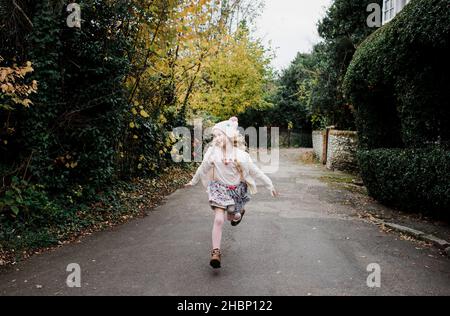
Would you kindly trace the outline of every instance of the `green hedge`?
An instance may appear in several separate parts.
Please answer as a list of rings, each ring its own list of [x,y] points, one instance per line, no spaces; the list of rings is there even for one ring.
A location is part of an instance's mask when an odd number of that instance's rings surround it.
[[[450,220],[450,182],[448,176],[450,172],[450,79],[449,75],[450,71],[450,0],[412,0],[393,20],[372,34],[359,46],[347,71],[344,82],[344,91],[349,103],[354,108],[360,148],[358,156],[362,176],[370,195],[382,202],[405,210],[416,211]]]
[[[448,56],[450,56],[450,0],[412,0],[395,19],[375,32],[364,41],[357,50],[346,74],[344,88],[346,96],[355,110],[356,122],[362,147],[366,149],[404,147],[412,148],[425,147],[432,143],[450,144],[450,109],[449,105],[450,95],[450,62]]]
[[[450,219],[450,151],[439,148],[424,148],[420,149],[389,149],[359,150],[358,159],[364,181],[371,196],[384,203],[401,209],[425,214],[444,219]]]

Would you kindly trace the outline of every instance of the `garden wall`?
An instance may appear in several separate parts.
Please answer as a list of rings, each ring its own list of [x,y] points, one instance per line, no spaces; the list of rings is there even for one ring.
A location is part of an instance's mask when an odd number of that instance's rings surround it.
[[[322,164],[326,165],[328,169],[334,170],[351,171],[358,171],[357,153],[358,139],[357,132],[351,131],[341,131],[339,130],[329,129],[324,131],[313,131],[313,146],[316,157]]]
[[[324,156],[324,153],[326,149],[326,147],[324,151],[324,147],[326,144],[326,131],[313,131],[312,135],[313,147],[315,155],[320,162],[323,163],[326,161],[326,156]]]

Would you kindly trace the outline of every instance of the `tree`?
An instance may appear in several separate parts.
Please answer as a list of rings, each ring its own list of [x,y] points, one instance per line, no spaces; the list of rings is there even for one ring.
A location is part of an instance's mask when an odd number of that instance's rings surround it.
[[[355,125],[351,107],[345,99],[343,94],[342,83],[348,67],[357,48],[366,37],[375,30],[367,26],[367,7],[373,0],[356,1],[348,0],[335,0],[328,10],[326,15],[323,20],[319,22],[318,29],[320,36],[325,40],[315,48],[315,53],[320,61],[318,64],[320,74],[312,96],[312,106],[314,117],[323,124],[336,126],[343,129],[354,129]],[[382,1],[377,0],[376,3],[382,6]]]
[[[174,140],[171,132],[174,127],[186,125],[187,118],[198,115],[198,100],[200,95],[205,95],[209,84],[204,80],[210,77],[209,73],[213,67],[217,68],[223,51],[230,51],[239,45],[231,46],[236,23],[253,19],[256,13],[259,1],[236,0],[228,1],[207,0],[161,1],[152,2],[142,1],[134,1],[132,18],[124,24],[132,26],[136,31],[132,48],[128,53],[132,67],[126,78],[126,87],[129,92],[126,125],[118,150],[121,174],[128,175],[151,173],[156,172],[171,162],[169,152]],[[214,111],[214,107],[208,105],[202,109],[209,117]],[[240,46],[242,51],[246,50],[245,45],[251,43],[247,36]],[[243,89],[243,85],[239,83],[233,90]],[[252,98],[251,91],[242,97]],[[251,61],[253,66],[257,67],[256,63]],[[259,57],[249,56],[254,59]]]
[[[220,119],[227,119],[232,116],[236,116],[244,112],[248,109],[258,109],[267,108],[268,104],[264,99],[264,89],[270,73],[269,66],[270,59],[266,54],[264,47],[257,41],[252,41],[249,32],[245,26],[241,26],[236,32],[227,38],[214,58],[209,59],[200,75],[201,79],[197,85],[197,90],[191,101],[193,111],[206,111]]]
[[[287,69],[283,70],[276,83],[276,90],[271,99],[274,106],[269,115],[271,119],[270,125],[276,125],[285,128],[291,126],[297,128],[309,129],[311,126],[310,122],[311,118],[311,91],[317,79],[316,60],[315,55],[299,53]]]

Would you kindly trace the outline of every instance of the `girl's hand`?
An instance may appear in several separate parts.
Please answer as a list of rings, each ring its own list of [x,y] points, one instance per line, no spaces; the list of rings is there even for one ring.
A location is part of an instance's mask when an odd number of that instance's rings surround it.
[[[279,197],[279,193],[274,189],[272,189],[271,192],[272,197]]]
[[[194,186],[191,180],[189,183],[185,184],[185,188],[189,188]]]

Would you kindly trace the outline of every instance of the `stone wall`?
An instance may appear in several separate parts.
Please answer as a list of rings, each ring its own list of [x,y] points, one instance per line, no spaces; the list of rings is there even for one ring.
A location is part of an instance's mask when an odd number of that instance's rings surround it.
[[[312,135],[313,147],[316,158],[322,163],[324,163],[324,143],[326,131],[313,131]]]
[[[327,169],[333,169],[351,171],[356,171],[358,168],[356,156],[357,148],[357,132],[346,131],[330,130],[328,139],[327,160]]]
[[[356,156],[358,141],[357,133],[352,131],[342,131],[331,129],[326,130],[328,131],[313,131],[313,145],[316,156],[321,163],[326,164],[327,168],[332,170],[353,171],[358,171],[358,166]]]

